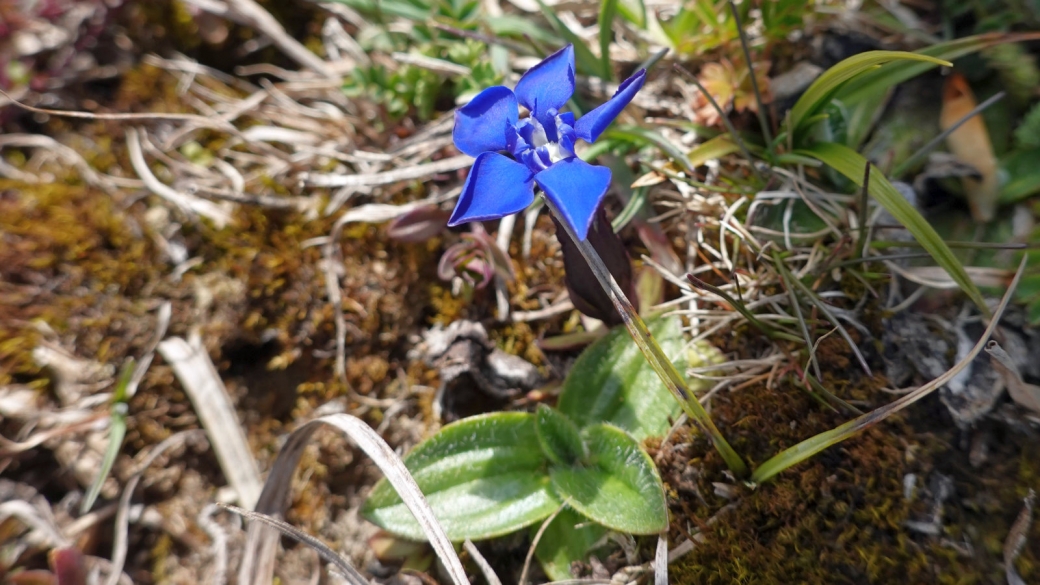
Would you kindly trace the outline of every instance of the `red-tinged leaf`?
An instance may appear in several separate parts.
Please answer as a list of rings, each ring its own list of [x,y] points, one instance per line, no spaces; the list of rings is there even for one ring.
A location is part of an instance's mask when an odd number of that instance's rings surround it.
[[[30,570],[26,571],[22,571],[12,575],[8,575],[5,582],[11,585],[58,585],[58,579],[52,572],[44,570]]]
[[[391,239],[408,243],[420,243],[438,235],[447,228],[447,222],[452,213],[442,210],[436,206],[429,205],[420,207],[406,213],[390,222],[387,228],[387,234]]]
[[[50,552],[48,556],[50,565],[57,579],[58,585],[87,585],[87,571],[84,557],[78,549],[70,547],[69,548],[55,549]]]

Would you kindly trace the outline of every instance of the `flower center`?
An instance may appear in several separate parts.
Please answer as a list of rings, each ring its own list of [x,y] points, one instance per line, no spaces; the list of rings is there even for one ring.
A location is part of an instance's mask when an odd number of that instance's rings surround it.
[[[546,169],[553,164],[574,156],[574,131],[566,118],[551,110],[541,121],[533,116],[521,120],[517,127],[519,139],[513,152],[515,156],[536,173]]]

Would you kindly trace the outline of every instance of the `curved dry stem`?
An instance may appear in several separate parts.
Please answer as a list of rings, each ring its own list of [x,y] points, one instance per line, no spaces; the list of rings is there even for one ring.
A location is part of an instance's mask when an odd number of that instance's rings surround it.
[[[282,516],[289,503],[293,475],[303,451],[314,432],[327,425],[339,430],[352,439],[378,466],[422,527],[427,537],[455,585],[469,585],[468,578],[459,558],[446,534],[416,483],[400,458],[381,437],[362,420],[347,414],[334,414],[310,421],[292,432],[287,439],[275,462],[256,506],[256,512],[277,518]],[[269,585],[272,581],[279,532],[265,524],[251,521],[247,534],[247,541],[240,568],[238,582],[244,585]]]
[[[221,503],[222,508],[248,519],[273,528],[284,535],[304,544],[312,549],[324,560],[334,566],[341,576],[347,581],[348,585],[370,585],[366,578],[346,560],[318,539],[277,518],[240,508],[236,506]]]

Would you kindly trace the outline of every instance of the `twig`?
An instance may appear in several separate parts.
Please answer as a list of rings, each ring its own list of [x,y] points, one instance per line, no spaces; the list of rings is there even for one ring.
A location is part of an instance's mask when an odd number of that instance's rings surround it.
[[[787,283],[792,284],[803,294],[812,305],[818,308],[835,327],[848,344],[852,352],[868,377],[873,375],[870,368],[857,346],[845,328],[840,323],[833,310],[799,279],[792,275],[778,252],[774,251],[773,256],[775,266]]]
[[[514,52],[523,54],[528,52],[528,48],[518,43],[505,39],[484,34],[474,31],[464,30],[441,23],[433,22],[432,27],[440,30],[460,37],[473,39],[484,43],[490,45],[496,44],[504,47]]]
[[[784,331],[780,331],[767,324],[752,313],[746,305],[738,301],[721,289],[702,280],[691,274],[687,274],[687,279],[694,287],[708,291],[720,297],[751,324],[768,336],[773,339],[784,339],[792,341],[805,341]]]
[[[374,186],[390,184],[402,181],[422,178],[437,174],[459,170],[472,165],[474,158],[467,155],[460,155],[429,163],[391,170],[377,173],[348,175],[339,174],[305,173],[301,175],[301,179],[308,185],[317,187]]]
[[[73,149],[58,142],[49,136],[34,134],[9,134],[0,136],[0,149],[7,147],[30,148],[43,149],[57,156],[63,163],[74,167],[83,179],[87,183],[98,187],[110,193],[116,190],[116,178],[100,174],[87,163],[83,156]],[[26,182],[40,182],[39,178],[31,176],[19,178],[23,180],[30,178],[33,180]]]
[[[470,585],[466,573],[450,541],[415,481],[396,452],[370,427],[362,420],[348,414],[332,414],[306,423],[290,434],[274,462],[255,511],[271,516],[282,515],[288,505],[295,470],[311,436],[320,428],[330,426],[348,435],[377,465],[400,496],[407,508],[413,513],[455,585]],[[248,529],[246,547],[240,564],[238,583],[242,585],[270,585],[273,573],[277,543],[277,533],[264,525],[251,523]]]
[[[344,559],[329,547],[318,539],[281,520],[268,515],[251,511],[231,505],[217,504],[221,507],[251,520],[257,521],[276,529],[285,535],[311,548],[322,558],[334,566],[351,585],[369,585],[368,581],[352,566]]]
[[[1003,549],[1003,557],[1008,585],[1025,585],[1014,564],[1026,543],[1033,518],[1033,511],[1036,495],[1034,490],[1030,489],[1023,502],[1023,507],[1008,533]]]
[[[212,503],[205,506],[196,518],[198,525],[210,538],[212,542],[210,549],[213,556],[213,563],[211,581],[214,585],[224,585],[227,581],[228,555],[228,539],[225,531],[212,517],[214,513],[220,509],[217,504]]]
[[[32,106],[17,101],[1,89],[0,95],[9,99],[11,104],[31,112],[70,118],[97,120],[115,120],[119,121],[138,120],[142,121],[155,120],[188,121],[196,123],[201,127],[237,133],[237,129],[221,120],[195,114],[163,113],[138,113],[102,114],[78,111],[49,109]]]
[[[765,106],[757,81],[745,30],[743,28],[739,12],[734,2],[731,0],[728,3],[733,15],[748,69],[751,83],[757,106],[757,114],[762,130],[765,144],[771,148],[772,142],[772,136],[768,121],[765,114]]]
[[[706,98],[717,112],[729,132],[749,163],[751,169],[755,175],[764,180],[755,163],[755,159],[752,155],[725,112],[710,93],[691,72],[677,63],[672,66],[684,77],[695,85],[698,89]]]
[[[788,294],[792,308],[794,312],[802,334],[804,338],[810,361],[817,378],[823,380],[815,350],[816,346],[809,331],[801,309],[799,300],[793,285],[790,281],[787,271],[777,268],[782,282]],[[783,262],[783,260],[774,255],[774,260],[778,263]]]
[[[496,299],[497,321],[504,322],[509,320],[510,312],[510,308],[506,278],[501,275],[496,273],[494,280]],[[516,223],[516,214],[509,215],[501,219],[496,237],[495,244],[502,253],[504,259],[509,260],[509,246]]]
[[[938,135],[931,140],[893,170],[889,176],[894,177],[899,177],[937,146],[947,137],[970,119],[984,110],[1002,99],[1006,96],[1006,92],[1000,91],[977,106],[954,124]]]
[[[115,585],[119,582],[128,552],[128,544],[127,540],[131,499],[138,484],[146,471],[158,457],[170,449],[190,440],[197,440],[205,438],[205,432],[199,428],[174,434],[162,441],[150,450],[126,484],[121,495],[115,521],[113,540],[112,569],[104,585]]]
[[[230,213],[214,203],[179,192],[161,182],[150,170],[143,156],[139,135],[135,128],[127,128],[126,133],[128,154],[133,167],[145,184],[149,191],[170,202],[189,214],[197,214],[208,218],[213,221],[215,227],[222,229],[231,219]]]
[[[191,343],[178,336],[164,340],[159,344],[158,351],[172,367],[194,406],[202,426],[206,432],[225,476],[237,494],[238,501],[251,507],[260,495],[262,484],[258,467],[224,385],[200,339],[194,337]]]
[[[568,312],[574,309],[574,305],[569,298],[561,301],[538,310],[526,311],[514,311],[511,316],[512,322],[529,322],[544,319]]]
[[[867,248],[870,229],[868,225],[869,219],[868,205],[869,203],[869,186],[870,174],[872,165],[868,162],[865,166],[862,188],[859,200],[859,231],[855,251],[856,258],[863,258],[867,256]]]
[[[544,520],[533,538],[525,559],[521,574],[517,585],[526,585],[527,580],[530,567],[538,545],[542,537],[547,529],[555,519],[565,508],[567,504],[563,504],[554,511],[549,517]]]
[[[667,531],[658,536],[656,551],[654,562],[654,585],[668,585],[669,581],[668,576],[669,553],[668,546]]]
[[[489,585],[502,585],[501,581],[491,566],[471,540],[466,539],[464,543],[464,549],[468,552],[483,574]]]
[[[220,0],[188,0],[189,3],[204,11],[227,18],[237,23],[254,29],[265,35],[289,57],[301,65],[331,79],[339,78],[324,61],[287,33],[282,25],[268,12],[253,0],[228,0],[224,2]]]

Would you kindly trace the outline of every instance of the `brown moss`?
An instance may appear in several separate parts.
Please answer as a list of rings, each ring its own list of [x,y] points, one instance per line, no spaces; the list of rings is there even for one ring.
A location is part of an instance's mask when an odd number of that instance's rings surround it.
[[[40,373],[31,360],[31,351],[42,335],[34,321],[44,322],[83,356],[109,362],[127,355],[149,335],[146,314],[155,307],[145,299],[135,300],[147,283],[157,278],[156,251],[148,239],[135,236],[141,228],[133,218],[114,206],[109,196],[89,188],[61,184],[29,185],[11,181],[0,181],[0,306],[4,306],[0,327],[0,337],[6,341],[0,346],[0,384],[39,379]]]
[[[705,538],[690,554],[669,568],[672,584],[713,583],[783,584],[790,583],[1004,583],[1001,552],[1004,540],[1029,487],[1040,488],[1040,471],[1026,436],[1001,436],[988,468],[974,469],[967,463],[967,454],[947,442],[956,434],[941,424],[939,433],[927,428],[942,420],[941,404],[912,409],[909,419],[895,417],[784,472],[766,484],[750,489],[738,484],[734,501],[716,495],[714,483],[725,477],[718,457],[700,437],[677,436],[663,451],[653,449],[667,485],[673,517],[672,542],[682,541],[691,531],[702,528]],[[754,466],[797,442],[844,422],[843,417],[823,408],[787,382],[773,390],[757,385],[718,399],[712,413],[737,450]],[[939,472],[954,479],[954,495],[944,504],[943,531],[938,537],[911,532],[905,522],[930,519],[935,501],[921,495],[931,476]],[[1040,527],[1033,526],[1030,544],[1016,564],[1026,582],[1039,575]],[[877,378],[848,391],[854,395],[872,395],[875,401],[887,400],[876,393]],[[918,496],[904,498],[904,480],[911,472],[917,475]]]

